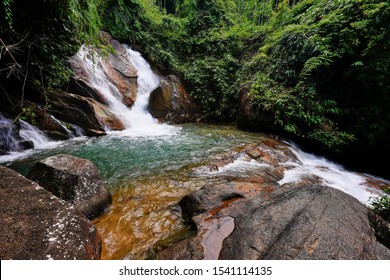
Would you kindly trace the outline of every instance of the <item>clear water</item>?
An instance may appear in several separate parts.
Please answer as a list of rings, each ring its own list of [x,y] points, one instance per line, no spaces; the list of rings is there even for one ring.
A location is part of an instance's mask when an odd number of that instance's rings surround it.
[[[63,153],[89,159],[96,164],[108,188],[114,188],[127,183],[129,179],[141,178],[147,176],[157,175],[166,172],[179,169],[184,166],[196,162],[201,162],[211,155],[221,152],[239,145],[256,141],[265,136],[261,134],[248,133],[236,130],[233,126],[222,126],[202,124],[190,124],[172,127],[177,129],[175,133],[157,136],[129,136],[125,134],[112,134],[97,138],[78,138],[65,142],[59,142],[56,148],[30,151],[24,158],[6,162],[6,157],[0,157],[0,163],[7,165],[25,174],[35,162],[48,156]]]
[[[78,138],[71,141],[61,143],[56,147],[50,149],[30,151],[24,159],[19,159],[6,164],[22,173],[26,174],[33,164],[39,160],[52,155],[64,153],[88,159],[96,164],[104,180],[105,185],[110,191],[113,197],[113,202],[107,212],[94,221],[104,241],[103,259],[118,259],[122,258],[141,259],[148,255],[154,244],[184,229],[180,211],[174,206],[185,195],[202,186],[206,177],[194,176],[193,167],[202,164],[211,156],[244,144],[264,139],[265,135],[242,132],[237,130],[232,126],[221,126],[201,124],[189,124],[187,125],[175,126],[177,133],[163,136],[143,136],[109,135],[98,138]]]

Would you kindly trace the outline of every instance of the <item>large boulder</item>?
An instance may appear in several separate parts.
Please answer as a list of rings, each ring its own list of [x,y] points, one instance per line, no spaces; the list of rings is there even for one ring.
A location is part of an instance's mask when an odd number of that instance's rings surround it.
[[[93,99],[61,91],[53,91],[48,96],[49,108],[49,112],[56,117],[56,118],[66,122],[76,124],[82,128],[87,136],[100,135],[108,128],[112,130],[123,130],[124,127],[121,121],[111,112],[109,108]]]
[[[185,196],[179,203],[185,216],[195,224],[197,232],[196,236],[184,240],[157,254],[157,259],[309,259],[313,260],[336,259],[390,259],[390,250],[378,242],[371,224],[370,211],[366,206],[353,197],[341,191],[325,185],[321,178],[308,174],[295,183],[282,183],[286,170],[300,163],[285,144],[275,141],[249,146],[230,155],[234,159],[238,155],[240,160],[246,160],[255,164],[261,164],[261,168],[255,168],[240,177],[236,172],[224,174],[223,164],[229,165],[229,155],[225,155],[211,161],[211,166],[217,166],[209,174],[215,174],[211,181],[202,188]],[[210,166],[206,166],[203,170],[207,170]]]
[[[40,161],[32,168],[27,177],[40,185],[58,197],[74,204],[76,209],[88,217],[93,217],[102,212],[112,201],[111,195],[103,186],[102,179],[95,165],[89,160],[67,155],[55,155]]]
[[[0,259],[100,259],[101,250],[102,246],[100,237],[94,225],[86,218],[77,211],[73,205],[56,197],[36,183],[5,167],[0,166],[0,219],[1,223],[0,232]]]
[[[148,108],[152,116],[162,121],[166,121],[174,123],[179,123],[192,122],[199,118],[199,109],[185,89],[184,86],[178,77],[174,75],[170,75],[165,77],[160,81],[160,85],[153,91],[150,96]]]

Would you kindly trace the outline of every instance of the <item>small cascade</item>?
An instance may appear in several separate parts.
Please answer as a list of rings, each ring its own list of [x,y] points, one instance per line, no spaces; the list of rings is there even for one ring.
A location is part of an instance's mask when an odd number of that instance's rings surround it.
[[[171,134],[177,129],[174,127],[158,123],[147,110],[150,94],[159,84],[160,79],[152,70],[148,62],[142,56],[139,52],[134,51],[127,46],[125,46],[128,59],[138,71],[137,86],[138,87],[136,100],[132,108],[128,108],[122,101],[122,96],[117,87],[109,79],[103,69],[102,62],[102,58],[98,56],[96,52],[92,51],[84,45],[77,54],[84,62],[88,71],[89,81],[93,87],[101,93],[107,101],[109,109],[115,114],[125,127],[125,131],[105,131],[114,134],[118,134],[124,136],[155,136]]]
[[[22,120],[20,120],[21,130],[20,128],[19,134],[21,138],[25,141],[30,141],[33,143],[33,147],[36,149],[43,149],[48,147],[50,142],[50,140],[46,135],[45,133],[41,131],[37,128]]]
[[[12,123],[12,120],[6,118],[0,115],[0,142],[5,150],[11,152],[15,152],[34,148],[39,149],[46,148],[50,142],[50,140],[45,133],[41,131],[37,128],[22,120],[18,121],[20,127]]]
[[[0,114],[0,149],[4,149],[6,151],[15,151],[20,150],[19,142],[17,139],[18,134],[18,130],[15,124],[12,123],[12,120],[6,118]]]
[[[67,124],[71,126],[70,129],[61,121],[56,118],[52,115],[50,115],[51,119],[61,126],[63,128],[67,135],[69,139],[70,139],[83,136],[84,134],[84,133],[83,129],[77,126],[72,124]]]
[[[0,154],[0,163],[9,162],[25,157],[34,152],[33,149],[44,149],[53,148],[57,146],[62,143],[59,141],[51,141],[46,134],[34,126],[22,120],[18,121],[19,125],[13,124],[11,120],[4,117],[0,113],[0,150],[7,152],[3,155]]]
[[[302,151],[293,144],[291,144],[291,150],[297,157],[300,163],[294,162],[287,162],[286,165],[290,167],[284,174],[284,178],[277,183],[281,184],[298,182],[302,178],[309,175],[314,175],[320,178],[324,184],[330,187],[338,189],[356,198],[364,204],[368,203],[371,197],[382,197],[384,192],[370,185],[370,181],[386,182],[386,180],[369,175],[351,172],[346,170],[340,165],[323,158]]]

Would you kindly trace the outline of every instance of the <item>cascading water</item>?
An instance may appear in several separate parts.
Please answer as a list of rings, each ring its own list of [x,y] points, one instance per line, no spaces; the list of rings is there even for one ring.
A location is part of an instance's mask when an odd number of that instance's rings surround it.
[[[20,128],[19,134],[22,139],[26,141],[30,141],[33,142],[35,150],[36,149],[43,149],[55,145],[55,142],[50,141],[50,140],[46,135],[45,133],[41,131],[37,128],[22,120],[20,120],[21,130]]]
[[[147,108],[151,92],[159,85],[160,78],[153,72],[149,64],[142,56],[139,52],[137,52],[126,46],[127,54],[131,62],[138,72],[138,76],[137,80],[138,86],[137,95],[137,99],[130,112],[129,117],[131,124],[131,129],[128,131],[130,135],[137,136],[157,136],[171,134],[178,130],[177,128],[164,124],[159,124],[157,120],[152,117]]]
[[[33,148],[37,150],[42,149],[52,148],[57,146],[63,142],[58,142],[52,141],[48,138],[46,134],[34,126],[22,120],[19,120],[20,128],[18,129],[15,124],[12,124],[12,120],[7,119],[0,114],[0,143],[8,152],[6,155],[0,156],[0,162],[7,162],[15,160],[21,158],[26,157],[31,154]]]
[[[285,171],[283,180],[278,181],[280,185],[297,182],[303,177],[310,175],[314,175],[320,178],[324,184],[330,187],[338,189],[356,198],[364,204],[368,204],[371,197],[379,197],[383,196],[383,192],[380,190],[371,186],[368,181],[378,179],[373,176],[355,173],[345,170],[342,166],[320,157],[310,154],[304,152],[298,148],[293,144],[291,144],[291,150],[298,158],[299,162],[289,162],[285,165],[292,167]],[[380,180],[384,179],[378,178]]]
[[[12,121],[6,118],[0,114],[0,144],[1,148],[2,148],[9,151],[15,151],[19,149],[19,144],[16,138],[17,134],[18,134],[16,126],[12,124]]]
[[[95,53],[84,46],[79,51],[77,55],[83,60],[89,72],[90,81],[93,87],[101,93],[107,101],[109,109],[118,117],[126,129],[123,131],[110,131],[106,129],[108,133],[124,136],[153,136],[168,135],[173,133],[178,130],[172,126],[163,124],[159,124],[157,120],[153,118],[147,110],[147,105],[149,100],[150,92],[158,86],[160,79],[152,70],[148,62],[142,56],[139,52],[134,51],[126,45],[125,47],[128,58],[138,72],[137,85],[137,98],[132,108],[128,108],[122,101],[121,95],[117,87],[109,80],[104,71],[102,65],[102,58]]]

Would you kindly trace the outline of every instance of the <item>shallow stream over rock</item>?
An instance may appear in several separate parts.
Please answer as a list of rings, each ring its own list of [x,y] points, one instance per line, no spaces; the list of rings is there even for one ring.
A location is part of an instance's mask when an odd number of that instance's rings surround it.
[[[381,194],[381,190],[365,185],[368,177],[344,171],[341,167],[317,158],[317,166],[304,167],[305,163],[299,155],[299,150],[263,134],[239,131],[232,126],[201,124],[189,124],[177,126],[171,126],[165,135],[151,136],[132,136],[125,132],[117,132],[98,138],[80,138],[60,143],[54,148],[46,150],[34,150],[26,153],[26,158],[3,163],[25,175],[33,164],[39,160],[55,154],[69,154],[88,159],[95,163],[103,178],[105,186],[112,194],[113,202],[102,215],[93,221],[101,236],[103,243],[102,259],[143,259],[152,256],[156,251],[190,235],[191,231],[188,225],[184,222],[178,202],[186,195],[207,185],[222,185],[230,182],[231,178],[252,178],[247,187],[253,183],[254,177],[261,178],[261,172],[270,173],[270,165],[278,167],[271,170],[276,174],[269,174],[280,184],[293,182],[303,176],[321,175],[331,168],[333,173],[338,168],[338,181],[344,178],[351,189],[350,193],[360,198],[363,191],[367,196]],[[261,149],[251,148],[247,153],[242,152],[253,143],[262,145]],[[377,185],[382,186],[387,183],[369,176],[371,181],[375,181]],[[351,176],[355,179],[355,186],[348,183]],[[321,170],[316,174],[311,170]],[[229,228],[227,235],[233,230]],[[330,173],[329,178],[335,177]],[[326,181],[325,174],[322,180]]]

